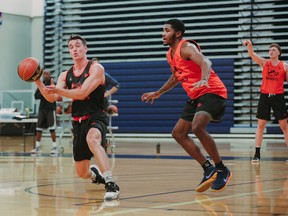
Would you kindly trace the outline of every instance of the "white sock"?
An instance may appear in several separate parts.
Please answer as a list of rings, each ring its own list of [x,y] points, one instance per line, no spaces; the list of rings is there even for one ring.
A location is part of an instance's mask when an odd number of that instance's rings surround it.
[[[36,141],[36,146],[34,147],[39,148],[40,148],[41,142],[40,141]]]
[[[57,148],[57,142],[52,142],[52,146],[53,148]]]
[[[112,172],[110,171],[105,171],[107,172],[103,173],[103,177],[104,177],[106,183],[110,182],[114,182],[114,180],[112,176]]]
[[[90,176],[91,180],[95,181],[96,177],[96,174],[92,171],[90,169],[91,174],[91,178]]]

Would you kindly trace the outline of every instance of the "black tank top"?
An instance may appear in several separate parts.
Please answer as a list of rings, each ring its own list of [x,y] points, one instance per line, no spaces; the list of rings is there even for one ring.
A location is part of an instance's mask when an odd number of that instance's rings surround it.
[[[75,117],[79,117],[99,112],[104,113],[105,105],[104,98],[105,88],[105,84],[101,85],[99,85],[95,90],[91,92],[89,96],[83,100],[78,100],[74,99],[72,103],[72,116]],[[73,67],[70,68],[67,73],[66,78],[66,84],[68,89],[73,89],[80,88],[84,82],[85,80],[89,75],[89,70],[91,65],[93,61],[91,60],[90,60],[83,72],[79,77],[75,77],[73,73]]]

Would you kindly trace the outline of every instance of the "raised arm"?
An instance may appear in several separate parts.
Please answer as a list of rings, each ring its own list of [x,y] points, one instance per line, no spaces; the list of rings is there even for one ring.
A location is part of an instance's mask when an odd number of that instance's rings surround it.
[[[254,51],[252,43],[250,40],[245,40],[243,43],[243,45],[247,47],[248,53],[250,57],[251,57],[254,62],[261,66],[261,68],[263,68],[267,60],[264,58],[256,54]]]

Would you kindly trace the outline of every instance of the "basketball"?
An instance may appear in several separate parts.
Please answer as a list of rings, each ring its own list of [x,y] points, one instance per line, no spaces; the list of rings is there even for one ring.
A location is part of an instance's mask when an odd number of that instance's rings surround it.
[[[117,106],[113,105],[109,105],[107,108],[107,113],[110,114],[118,113],[118,109]]]
[[[19,64],[17,69],[19,77],[23,80],[28,82],[32,82],[37,80],[40,79],[41,76],[43,72],[43,70],[41,66],[39,61],[36,58],[30,57],[23,59]]]

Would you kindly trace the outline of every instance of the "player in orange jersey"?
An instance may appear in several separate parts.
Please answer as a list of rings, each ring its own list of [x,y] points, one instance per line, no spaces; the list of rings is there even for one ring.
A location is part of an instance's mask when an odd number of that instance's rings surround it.
[[[206,128],[210,121],[218,122],[221,121],[225,110],[225,106],[227,95],[226,87],[211,67],[212,63],[207,57],[202,54],[199,46],[195,41],[182,39],[185,31],[185,26],[183,22],[177,19],[169,19],[163,26],[162,38],[164,46],[170,46],[166,56],[171,68],[172,74],[166,83],[155,92],[144,93],[141,98],[144,101],[153,103],[154,99],[158,98],[163,94],[174,87],[180,82],[190,99],[186,104],[180,117],[172,132],[173,137],[184,149],[188,154],[196,160],[204,168],[204,176],[202,180],[195,190],[198,192],[204,192],[210,188],[214,191],[221,191],[225,189],[228,182],[233,175],[223,163],[214,140],[206,130]],[[189,136],[191,129],[197,137],[215,164],[215,166],[204,156],[200,149]]]
[[[260,98],[258,104],[257,114],[258,122],[255,138],[255,153],[252,162],[255,163],[260,162],[260,150],[263,138],[263,133],[266,126],[267,120],[270,120],[271,114],[271,107],[272,109],[276,120],[278,120],[281,129],[284,135],[286,145],[288,145],[288,134],[287,119],[288,115],[287,112],[287,108],[285,104],[284,91],[284,80],[288,81],[288,66],[285,62],[278,60],[281,55],[281,47],[277,44],[271,44],[269,47],[269,59],[262,58],[254,52],[253,46],[250,40],[245,40],[243,43],[244,46],[247,46],[248,52],[253,61],[261,67],[262,71],[262,84],[260,88]]]

